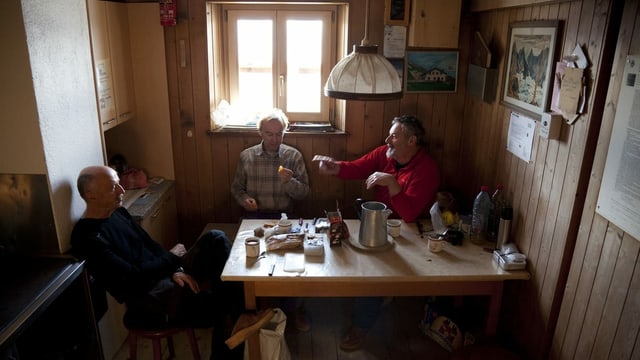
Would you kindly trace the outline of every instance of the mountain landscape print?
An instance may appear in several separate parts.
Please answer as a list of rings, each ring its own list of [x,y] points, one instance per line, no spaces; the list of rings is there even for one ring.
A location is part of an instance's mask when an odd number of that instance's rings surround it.
[[[508,54],[507,68],[505,72],[503,102],[519,111],[529,115],[539,115],[547,109],[549,86],[552,82],[550,78],[553,74],[551,70],[553,61],[557,28],[557,22],[536,22],[518,23],[512,24]]]

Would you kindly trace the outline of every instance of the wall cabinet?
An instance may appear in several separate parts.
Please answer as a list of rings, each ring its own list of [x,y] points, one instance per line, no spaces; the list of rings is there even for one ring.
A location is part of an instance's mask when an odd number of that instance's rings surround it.
[[[458,43],[462,0],[412,0],[411,7],[411,18],[409,28],[408,41],[408,45],[414,47],[447,48],[458,48]]]
[[[105,131],[131,119],[135,116],[135,98],[129,37],[129,32],[127,4],[108,1],[90,0],[87,3],[88,9],[96,88],[97,99],[102,130]]]

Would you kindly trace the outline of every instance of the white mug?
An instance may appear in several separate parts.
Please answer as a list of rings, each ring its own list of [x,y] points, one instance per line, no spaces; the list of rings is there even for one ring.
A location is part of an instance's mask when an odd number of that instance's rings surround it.
[[[246,257],[258,257],[260,252],[260,242],[259,238],[252,236],[245,238]]]
[[[433,236],[429,235],[428,238],[428,246],[430,251],[434,253],[437,253],[443,250],[446,242],[444,237],[440,236]]]
[[[401,231],[401,220],[397,219],[390,219],[388,220],[387,221],[387,230],[388,234],[395,238],[399,236]]]

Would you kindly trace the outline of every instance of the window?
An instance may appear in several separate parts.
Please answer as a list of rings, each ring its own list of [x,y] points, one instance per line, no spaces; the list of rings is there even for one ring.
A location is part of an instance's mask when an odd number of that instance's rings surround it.
[[[259,114],[274,108],[281,108],[292,122],[330,122],[336,101],[323,95],[324,84],[338,56],[343,54],[339,49],[343,41],[339,41],[344,35],[338,36],[338,18],[345,16],[339,14],[342,5],[330,4],[282,4],[251,4],[212,2],[208,6],[209,73],[212,116],[218,125],[231,126],[254,126]]]

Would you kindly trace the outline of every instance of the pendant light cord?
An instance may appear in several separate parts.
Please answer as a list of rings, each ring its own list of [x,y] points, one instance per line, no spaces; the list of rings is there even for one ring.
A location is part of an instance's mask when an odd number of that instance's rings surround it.
[[[361,42],[361,46],[367,46],[369,45],[368,36],[368,26],[369,6],[369,0],[366,0],[365,4],[366,8],[365,17],[365,28],[364,37]]]

